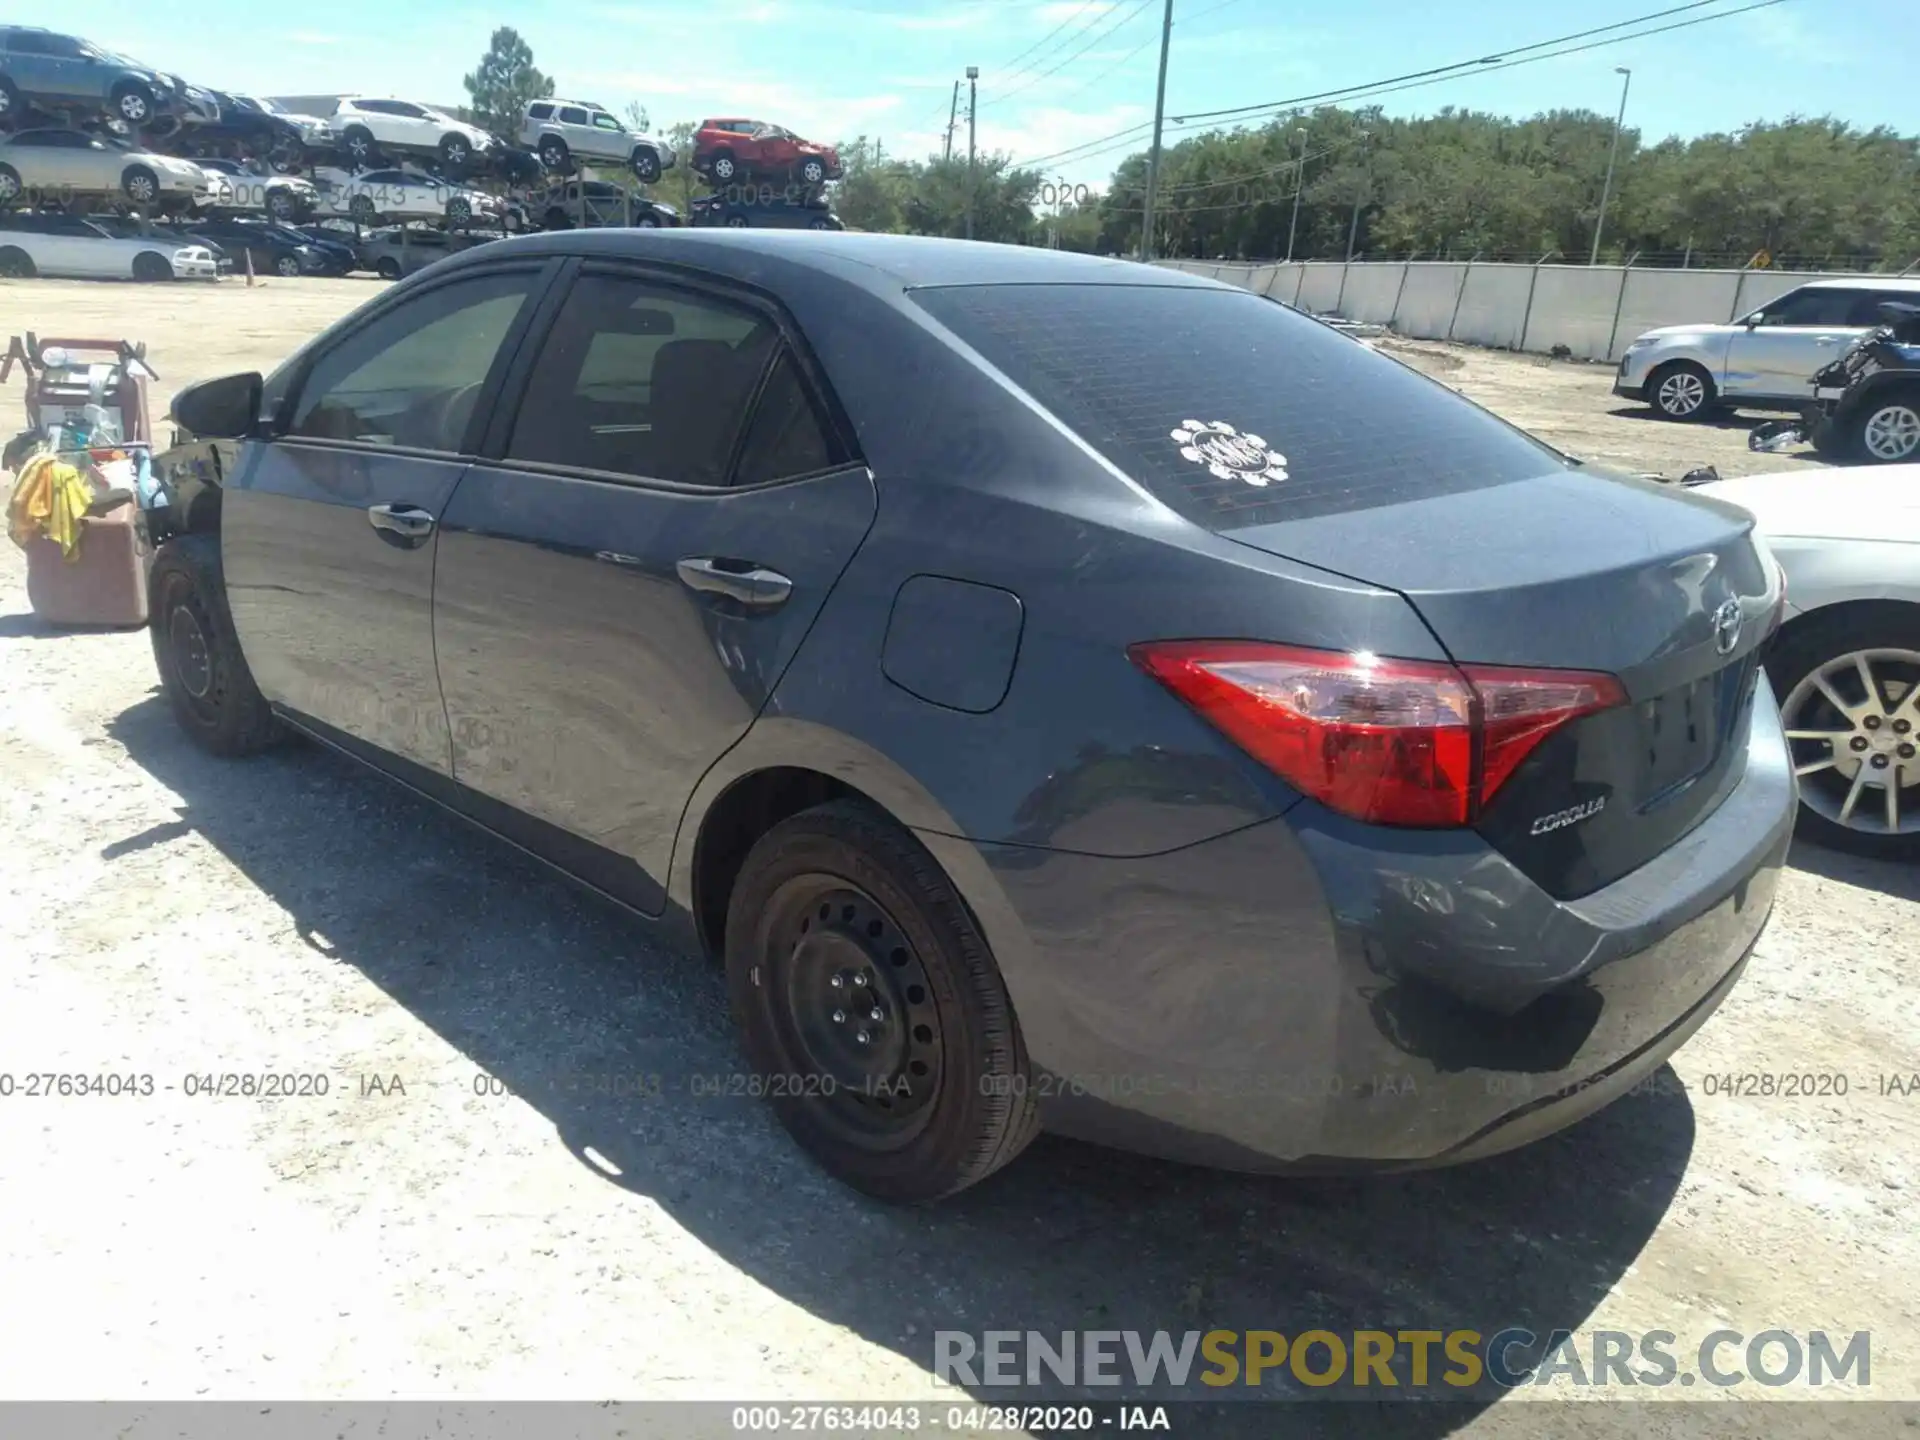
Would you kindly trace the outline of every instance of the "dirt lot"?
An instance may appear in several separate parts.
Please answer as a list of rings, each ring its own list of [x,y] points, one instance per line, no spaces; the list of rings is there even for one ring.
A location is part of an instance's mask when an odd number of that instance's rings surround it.
[[[1920,875],[1801,848],[1748,976],[1658,1085],[1527,1151],[1463,1170],[1369,1182],[1286,1182],[1195,1172],[1045,1139],[1003,1176],[934,1211],[899,1212],[863,1202],[810,1169],[758,1103],[673,1095],[642,1101],[554,1085],[554,1076],[726,1073],[736,1065],[719,976],[435,811],[311,748],[228,765],[192,750],[164,712],[144,633],[52,634],[29,615],[21,555],[0,546],[0,984],[0,1066],[17,1086],[0,1104],[0,1398],[572,1397],[890,1399],[951,1395],[931,1378],[934,1329],[1459,1328],[1672,1330],[1686,1348],[1712,1330],[1872,1332],[1872,1394],[1920,1400],[1920,1097],[1880,1094],[1880,1076],[1920,1073]],[[0,282],[0,330],[145,338],[167,394],[187,380],[268,364],[371,292],[374,281],[156,288]],[[1417,361],[1524,426],[1595,460],[1672,474],[1706,461],[1732,474],[1750,461],[1739,428],[1677,428],[1617,412],[1604,369],[1419,345]],[[1477,1413],[1397,1414],[1418,1433],[1628,1434],[1602,1406],[1519,1412],[1512,1401]],[[185,1076],[268,1073],[327,1076],[327,1094],[274,1099],[186,1097]],[[23,1077],[46,1071],[155,1076],[152,1095],[26,1098]],[[1847,1076],[1844,1098],[1734,1098],[1718,1076],[1790,1073]],[[1890,1411],[1821,1408],[1832,1434],[1895,1433]],[[1333,1434],[1348,1422],[1325,1405],[1293,1418]],[[1205,1433],[1276,1434],[1254,1418]]]

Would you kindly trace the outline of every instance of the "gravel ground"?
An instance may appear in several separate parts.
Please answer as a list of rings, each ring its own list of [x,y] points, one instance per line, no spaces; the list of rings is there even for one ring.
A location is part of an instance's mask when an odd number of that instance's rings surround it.
[[[1461,1170],[1360,1183],[1276,1181],[1191,1171],[1045,1138],[1007,1173],[938,1209],[902,1212],[869,1204],[821,1178],[756,1102],[693,1097],[686,1080],[737,1066],[718,974],[435,810],[311,747],[225,764],[192,749],[165,713],[144,633],[50,633],[28,613],[21,554],[0,546],[0,952],[0,1067],[17,1086],[0,1104],[0,1398],[918,1398],[956,1394],[931,1378],[933,1329],[1472,1328],[1672,1330],[1685,1347],[1713,1329],[1872,1332],[1872,1394],[1920,1399],[1919,1096],[1882,1095],[1880,1076],[1920,1073],[1920,875],[1800,847],[1745,981],[1656,1084],[1537,1147]],[[145,338],[162,377],[154,414],[178,383],[269,362],[372,291],[370,281],[162,288],[0,281],[8,328]],[[1592,458],[1652,471],[1746,460],[1737,432],[1616,417],[1605,370],[1421,345],[1418,361],[1510,418]],[[1604,1407],[1557,1407],[1543,1428],[1514,1401],[1477,1412],[1399,1407],[1419,1433],[1612,1434]],[[261,1073],[324,1077],[326,1093],[272,1099],[188,1097],[186,1076]],[[1844,1098],[1733,1098],[1708,1078],[1764,1071],[1846,1075]],[[153,1076],[152,1095],[24,1098],[24,1076],[49,1071]],[[1832,1434],[1895,1433],[1890,1412],[1820,1406]],[[612,1075],[665,1078],[655,1099],[597,1092]]]

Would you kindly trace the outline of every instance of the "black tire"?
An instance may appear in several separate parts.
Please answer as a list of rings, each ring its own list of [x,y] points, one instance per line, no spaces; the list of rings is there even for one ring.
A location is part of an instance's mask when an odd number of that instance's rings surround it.
[[[1710,374],[1701,366],[1689,361],[1676,361],[1660,367],[1648,376],[1645,388],[1647,402],[1662,419],[1679,422],[1698,421],[1712,414],[1717,402],[1717,388]],[[1694,403],[1687,403],[1696,394],[1700,398]]]
[[[454,173],[462,172],[473,157],[472,143],[463,136],[456,134],[447,134],[439,143],[438,149],[441,162]]]
[[[729,228],[749,228],[750,222],[746,216],[736,215],[727,218],[725,225]]]
[[[799,166],[799,176],[803,184],[814,186],[824,183],[826,174],[824,162],[817,157],[807,157]]]
[[[835,802],[799,814],[770,829],[749,852],[729,899],[725,949],[729,990],[750,1068],[762,1077],[776,1113],[797,1142],[835,1177],[863,1192],[896,1203],[934,1201],[980,1181],[1016,1156],[1038,1132],[1038,1114],[1024,1043],[997,965],[964,903],[928,852],[907,831],[861,803]],[[834,1009],[851,994],[871,1010]]]
[[[0,207],[10,206],[20,199],[24,191],[24,185],[18,171],[9,165],[0,162]]]
[[[708,163],[713,180],[721,184],[730,184],[737,177],[738,165],[733,155],[728,151],[723,150],[716,153]]]
[[[1920,606],[1894,601],[1874,601],[1814,612],[1789,623],[1774,645],[1765,665],[1776,696],[1785,708],[1802,682],[1833,660],[1857,651],[1896,650],[1920,654]],[[1890,835],[1884,828],[1884,786],[1877,786],[1856,805],[1855,814],[1863,824],[1879,806],[1880,828],[1856,828],[1820,812],[1823,805],[1831,809],[1851,786],[1835,768],[1802,774],[1796,836],[1830,848],[1886,860],[1920,859],[1920,830]],[[1901,757],[1896,749],[1888,758],[1890,768],[1902,764],[1911,780],[1900,788],[1900,816],[1920,815],[1920,757]],[[1789,740],[1797,768],[1823,758],[1823,740]],[[1789,727],[1829,725],[1822,713],[1789,712]],[[1908,720],[1907,744],[1920,747],[1920,726]],[[1883,670],[1876,672],[1884,688],[1888,674]],[[1914,683],[1920,684],[1920,666],[1914,666]]]
[[[402,273],[400,262],[395,257],[387,256],[379,259],[375,268],[377,273],[381,278],[389,280],[399,280]]]
[[[1837,461],[1847,458],[1848,448],[1847,437],[1842,428],[1834,424],[1830,418],[1823,416],[1810,423],[1808,430],[1808,442],[1816,455],[1823,459]]]
[[[174,279],[174,272],[171,264],[164,256],[152,251],[142,251],[134,256],[131,269],[132,279],[145,283],[168,281]]]
[[[267,749],[284,740],[287,734],[256,687],[242,653],[226,602],[217,534],[196,534],[169,541],[155,555],[149,575],[150,637],[163,689],[178,723],[198,745],[216,755],[239,756]]]
[[[275,273],[283,277],[296,278],[302,274],[302,267],[299,260],[296,256],[290,254],[280,256],[276,261],[274,267]]]
[[[573,218],[560,206],[553,206],[546,211],[542,218],[542,229],[550,231],[566,230],[574,227]]]
[[[283,223],[291,223],[298,217],[300,206],[293,193],[283,189],[268,189],[265,198],[265,207],[270,217]]]
[[[277,174],[295,174],[303,167],[305,158],[305,146],[303,141],[290,134],[280,134],[273,137],[263,151],[263,155],[270,169]]]
[[[153,170],[143,165],[128,166],[122,176],[122,188],[127,197],[138,205],[150,205],[157,202],[160,194],[158,177]]]
[[[32,279],[37,275],[37,268],[32,258],[23,250],[16,246],[0,247],[0,278],[19,279]]]
[[[570,167],[570,155],[568,147],[564,141],[556,136],[546,136],[539,142],[538,153],[542,165],[546,170],[556,173],[566,173]]]
[[[464,196],[456,196],[447,202],[445,213],[448,221],[455,225],[466,225],[472,218],[472,205]]]
[[[643,183],[652,183],[659,180],[663,172],[659,156],[654,150],[644,147],[636,147],[630,158],[630,165],[633,175]]]
[[[1845,457],[1865,464],[1889,464],[1910,463],[1920,458],[1920,387],[1903,385],[1882,389],[1859,405],[1845,430]]]
[[[0,128],[8,127],[17,117],[19,108],[17,91],[12,81],[0,75]]]
[[[371,164],[375,151],[374,137],[364,125],[350,125],[342,134],[340,144],[343,154],[349,163],[348,168],[355,171]]]
[[[658,217],[651,213],[643,213],[635,218],[633,224],[635,228],[658,228],[660,224]]]
[[[830,222],[823,218],[815,218],[809,222],[808,228],[817,231],[823,231],[831,229]]]
[[[115,117],[133,128],[149,127],[155,119],[153,95],[146,86],[133,82],[125,82],[115,88],[110,96]]]
[[[363,194],[351,197],[349,204],[349,215],[359,225],[370,227],[376,224],[378,217],[376,207],[371,197]]]

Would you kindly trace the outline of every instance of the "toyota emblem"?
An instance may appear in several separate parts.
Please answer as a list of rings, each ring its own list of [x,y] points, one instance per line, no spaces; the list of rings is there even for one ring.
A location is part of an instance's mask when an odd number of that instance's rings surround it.
[[[1738,644],[1742,626],[1742,608],[1738,599],[1728,599],[1715,610],[1713,617],[1714,640],[1717,652],[1722,655],[1730,654]]]

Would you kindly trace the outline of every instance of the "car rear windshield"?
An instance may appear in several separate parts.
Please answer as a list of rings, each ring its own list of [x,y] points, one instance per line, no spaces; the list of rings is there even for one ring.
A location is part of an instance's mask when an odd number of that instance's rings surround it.
[[[1522,481],[1562,470],[1570,461],[1412,369],[1321,323],[1249,292],[1187,286],[1014,284],[922,288],[911,292],[923,308],[1123,471],[1184,517],[1217,530],[1357,510]]]

